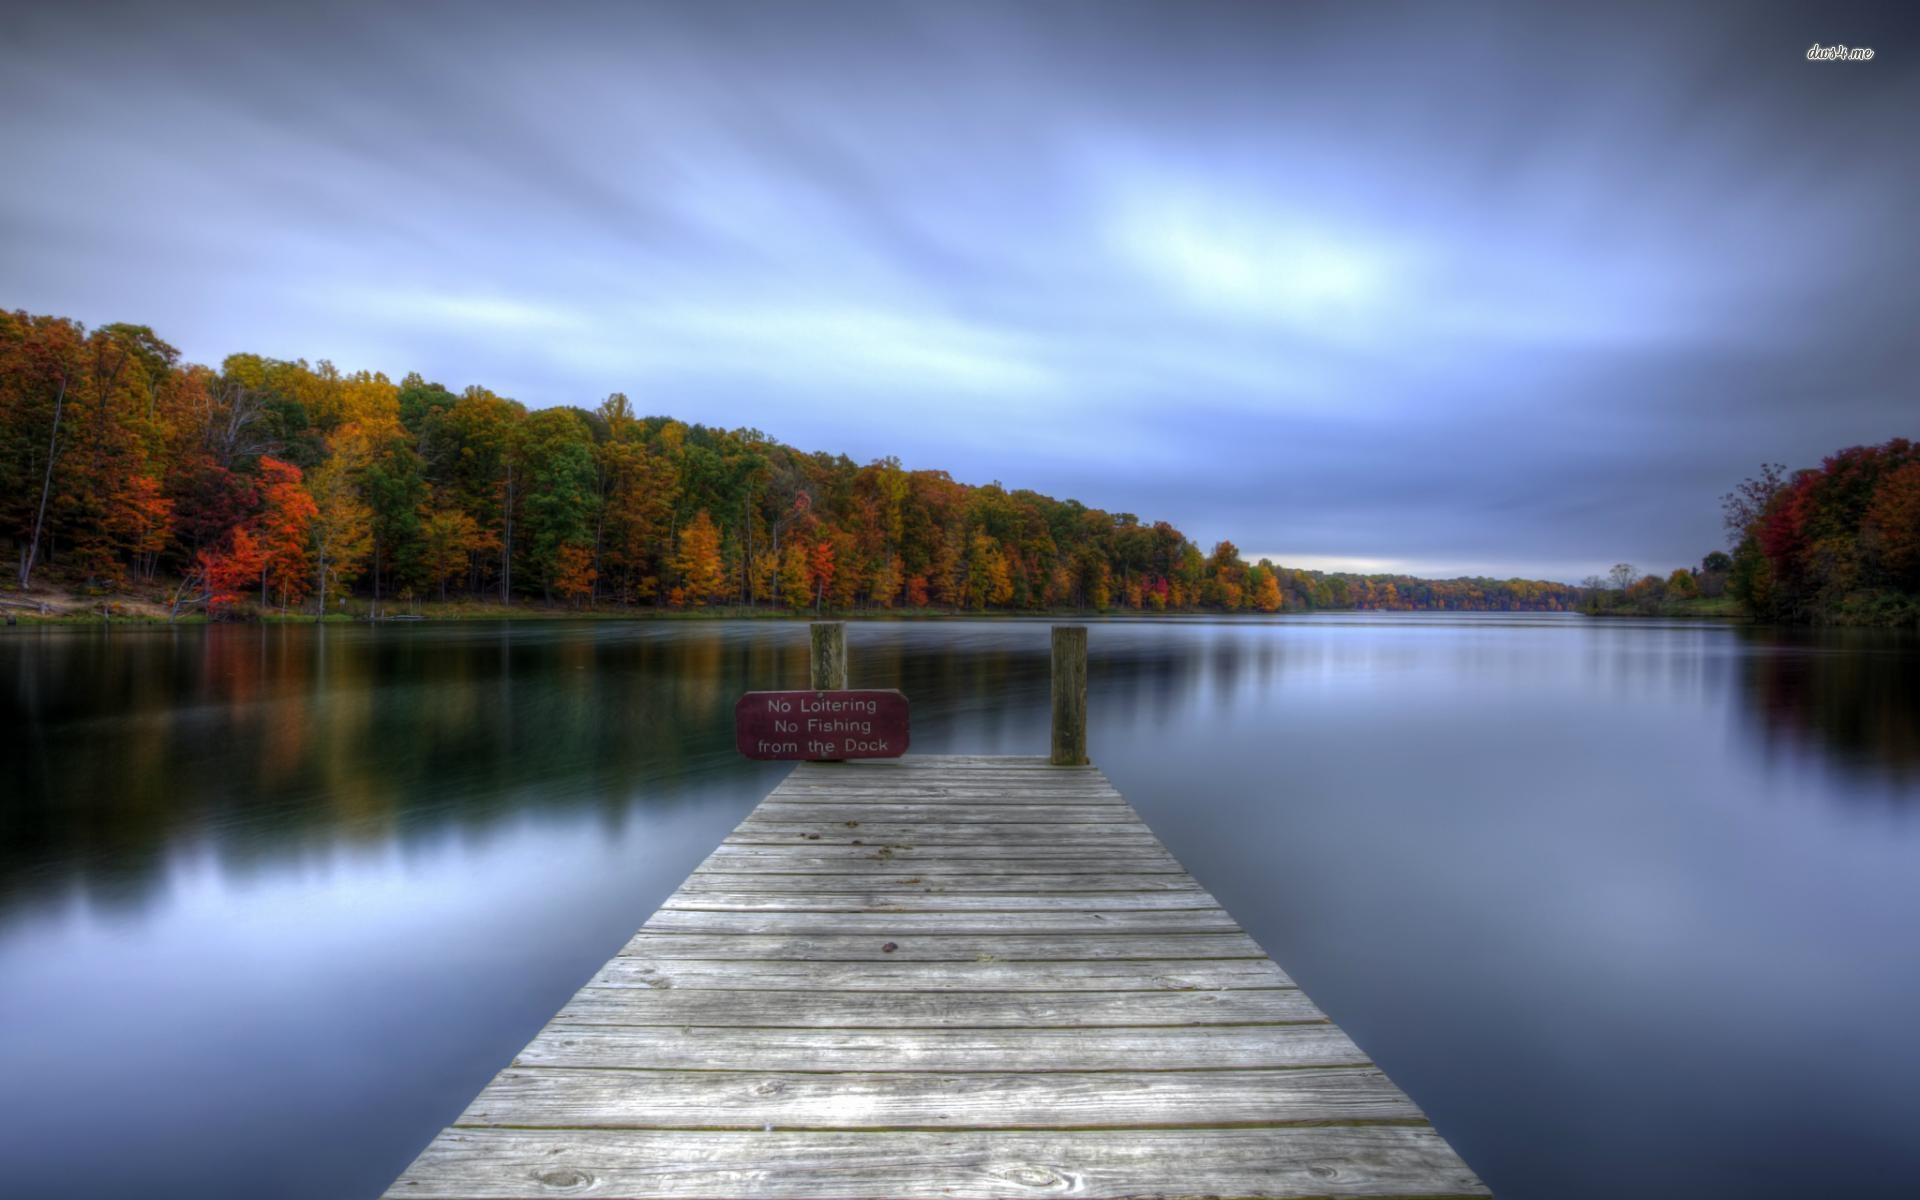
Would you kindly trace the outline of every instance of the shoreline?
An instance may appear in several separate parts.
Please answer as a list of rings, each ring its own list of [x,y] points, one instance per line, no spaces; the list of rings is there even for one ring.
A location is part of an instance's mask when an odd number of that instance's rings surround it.
[[[1591,615],[1572,610],[1532,609],[1405,609],[1325,608],[1286,610],[1270,613],[1200,609],[1172,611],[1100,610],[1079,609],[981,610],[930,608],[792,610],[719,605],[685,609],[642,607],[559,607],[441,602],[373,615],[370,602],[356,601],[346,608],[317,618],[312,612],[276,611],[219,619],[198,611],[170,617],[149,602],[107,599],[89,604],[36,613],[15,603],[4,610],[16,626],[192,625],[437,624],[483,621],[669,621],[754,620],[774,622],[806,622],[824,620],[889,621],[1094,619],[1187,620],[1248,619],[1367,613],[1393,613],[1451,615]]]

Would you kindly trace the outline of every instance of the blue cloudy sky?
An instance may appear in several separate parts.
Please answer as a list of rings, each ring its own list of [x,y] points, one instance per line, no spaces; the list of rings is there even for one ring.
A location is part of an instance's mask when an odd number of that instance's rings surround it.
[[[646,411],[761,430],[794,444],[1078,497],[1295,565],[1578,578],[1623,558],[1664,571],[1718,545],[1717,496],[1764,459],[1803,465],[1842,445],[1919,433],[1915,211],[1920,210],[1920,41],[1900,8],[1508,5],[944,4],[222,6],[73,4],[9,7],[0,39],[0,305],[151,325],[200,362],[240,349],[492,387],[532,405],[591,404],[619,389]],[[1813,42],[1874,47],[1868,63],[1807,62]]]

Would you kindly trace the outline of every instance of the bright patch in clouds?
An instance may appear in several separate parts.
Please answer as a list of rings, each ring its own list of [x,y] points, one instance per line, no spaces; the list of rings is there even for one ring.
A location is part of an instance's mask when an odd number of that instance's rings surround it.
[[[1218,316],[1285,323],[1330,337],[1353,337],[1367,332],[1359,324],[1390,303],[1395,282],[1390,256],[1352,236],[1311,221],[1278,219],[1272,222],[1176,203],[1140,206],[1127,211],[1116,224],[1113,241],[1121,255],[1186,302]]]

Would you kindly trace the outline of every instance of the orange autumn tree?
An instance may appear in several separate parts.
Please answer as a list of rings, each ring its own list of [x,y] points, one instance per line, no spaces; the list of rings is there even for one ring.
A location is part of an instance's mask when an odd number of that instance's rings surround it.
[[[1862,540],[1868,543],[1877,566],[1884,571],[1892,584],[1910,589],[1920,589],[1920,461],[1914,461],[1887,473],[1879,481],[1862,523]]]
[[[707,510],[702,509],[679,534],[679,550],[672,565],[681,578],[686,602],[698,607],[719,596],[725,587],[725,575],[721,552],[721,537]]]
[[[1275,613],[1284,606],[1284,599],[1273,567],[1265,559],[1259,564],[1251,570],[1248,577],[1250,591],[1249,604],[1261,613]]]
[[[560,547],[556,553],[552,586],[555,592],[576,605],[592,596],[598,572],[594,565],[594,557],[590,548],[575,544],[567,544]]]
[[[151,581],[154,577],[160,554],[165,550],[171,535],[174,501],[163,494],[161,481],[139,474],[128,479],[115,497],[109,520],[109,528],[131,557],[135,573],[143,580]]]

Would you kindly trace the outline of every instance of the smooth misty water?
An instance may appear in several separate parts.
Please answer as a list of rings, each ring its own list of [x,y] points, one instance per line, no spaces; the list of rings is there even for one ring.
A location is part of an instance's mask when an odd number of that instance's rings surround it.
[[[1912,1195],[1920,1161],[1920,648],[1898,635],[1789,635],[1714,625],[1587,622],[1575,617],[1345,616],[1257,622],[1098,623],[1092,631],[1092,753],[1175,852],[1405,1089],[1503,1197]],[[533,1034],[785,770],[732,754],[729,709],[738,692],[804,680],[805,630],[797,624],[648,623],[7,631],[0,650],[0,1190],[11,1196],[362,1196],[375,1194]],[[1044,623],[858,624],[849,632],[856,685],[901,686],[912,699],[916,751],[1043,753],[1047,721]]]

